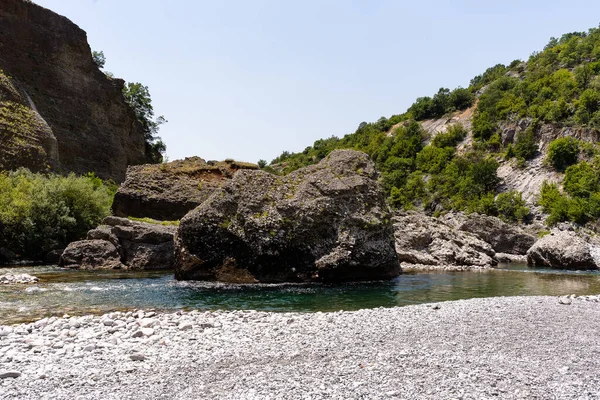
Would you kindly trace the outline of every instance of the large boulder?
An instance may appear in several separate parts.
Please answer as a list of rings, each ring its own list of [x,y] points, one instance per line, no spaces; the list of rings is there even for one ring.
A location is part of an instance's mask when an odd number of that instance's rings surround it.
[[[430,217],[421,213],[414,213],[398,213],[394,216],[395,248],[401,262],[412,264],[420,264],[440,266],[458,265],[463,266],[491,266],[496,265],[495,252],[491,245],[472,234],[459,230],[437,218]]]
[[[69,244],[63,253],[59,262],[60,266],[65,268],[80,269],[121,269],[126,267],[121,262],[119,253],[114,245],[108,241],[100,240],[86,240],[74,242]]]
[[[530,266],[577,270],[594,270],[599,269],[600,263],[600,246],[585,235],[579,234],[573,231],[569,231],[553,230],[551,233],[541,238],[531,247],[527,253],[527,261]]]
[[[94,269],[112,269],[116,268],[129,269],[143,269],[147,270],[162,269],[172,269],[174,260],[174,237],[176,230],[176,226],[134,221],[128,219],[115,217],[107,217],[100,226],[88,232],[86,240],[71,243],[63,253],[59,265],[71,268]],[[87,251],[98,259],[92,262],[85,253]]]
[[[535,242],[537,238],[514,225],[510,225],[495,217],[476,214],[471,214],[466,217],[464,222],[458,226],[459,230],[471,233],[482,240],[490,244],[496,252],[518,255],[524,255]]]
[[[336,150],[318,164],[301,169],[284,176],[276,176],[263,171],[241,170],[223,188],[216,190],[209,199],[182,219],[176,241],[176,279],[250,282],[351,281],[393,278],[401,272],[393,245],[393,233],[384,195],[377,180],[378,176],[373,163],[365,153],[348,150]]]
[[[147,217],[159,220],[179,220],[187,213],[205,201],[213,192],[221,187],[228,181],[238,169],[258,169],[257,165],[229,160],[225,162],[206,161],[198,157],[191,157],[184,160],[179,160],[164,164],[132,166],[128,168],[125,182],[119,188],[113,203],[113,214],[122,217]]]

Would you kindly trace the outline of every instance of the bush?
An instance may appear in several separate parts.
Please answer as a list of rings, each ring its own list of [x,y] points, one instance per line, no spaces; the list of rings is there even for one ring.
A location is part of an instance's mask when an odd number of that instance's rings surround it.
[[[434,137],[432,141],[432,145],[440,148],[451,147],[455,147],[464,140],[467,135],[467,132],[464,127],[460,124],[455,124],[448,128],[446,132],[439,133]]]
[[[531,129],[528,129],[524,131],[517,134],[516,141],[514,147],[514,155],[518,158],[526,160],[533,158],[538,151],[538,147],[536,143],[534,135]]]
[[[526,207],[526,203],[522,198],[522,194],[516,191],[502,192],[496,197],[495,203],[498,214],[498,216],[506,221],[513,222],[522,222],[529,213],[529,209]]]
[[[16,253],[28,258],[40,259],[50,250],[65,247],[68,243],[85,237],[87,231],[99,224],[104,217],[110,214],[110,208],[117,185],[103,182],[93,175],[78,177],[72,174],[67,177],[53,175],[45,176],[22,169],[15,172],[0,174],[0,242]]]
[[[572,137],[564,137],[562,138],[558,138],[549,144],[547,160],[557,171],[563,171],[568,167],[576,163],[579,151],[579,141]]]

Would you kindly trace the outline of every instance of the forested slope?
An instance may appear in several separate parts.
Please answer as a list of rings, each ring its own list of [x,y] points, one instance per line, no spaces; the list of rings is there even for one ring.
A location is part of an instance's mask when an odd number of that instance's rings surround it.
[[[532,211],[548,215],[548,224],[569,220],[580,223],[596,220],[600,215],[600,162],[597,143],[600,130],[600,29],[594,28],[586,32],[567,33],[558,39],[552,38],[542,51],[533,53],[527,61],[515,60],[507,65],[498,64],[472,79],[468,88],[442,89],[432,96],[418,98],[406,112],[370,123],[362,122],[356,131],[341,138],[333,137],[317,141],[300,153],[284,152],[265,168],[280,174],[320,161],[334,148],[351,148],[367,152],[375,161],[382,174],[382,181],[393,207],[409,209],[421,209],[434,215],[449,210],[461,210],[499,216],[510,221],[528,220]]]

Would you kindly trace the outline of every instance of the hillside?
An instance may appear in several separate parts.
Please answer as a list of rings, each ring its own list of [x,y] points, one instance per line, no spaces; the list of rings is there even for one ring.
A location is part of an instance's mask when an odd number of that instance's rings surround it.
[[[92,171],[102,178],[123,181],[128,165],[149,162],[152,157],[145,142],[143,128],[137,120],[133,110],[127,104],[123,96],[124,81],[107,77],[94,62],[85,32],[66,18],[26,0],[3,0],[0,4],[0,97],[0,170],[9,170],[24,166],[34,171],[74,172],[81,175]]]
[[[284,152],[266,168],[276,173],[285,173],[319,161],[335,148],[351,148],[367,152],[377,164],[391,205],[401,209],[419,209],[435,216],[452,209],[498,216],[509,221],[526,221],[543,216],[548,224],[566,221],[584,223],[596,220],[600,215],[600,163],[598,145],[600,126],[600,29],[593,28],[586,32],[574,32],[563,35],[560,39],[552,38],[542,51],[532,54],[527,61],[515,60],[508,65],[495,65],[471,80],[468,88],[440,89],[434,96],[418,98],[406,112],[371,123],[362,122],[356,131],[341,138],[333,137],[317,141],[300,153]]]

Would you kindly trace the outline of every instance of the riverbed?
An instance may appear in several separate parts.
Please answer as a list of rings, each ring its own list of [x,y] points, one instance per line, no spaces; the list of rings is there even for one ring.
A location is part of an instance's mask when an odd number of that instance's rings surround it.
[[[589,295],[600,294],[600,273],[541,269],[531,269],[524,265],[501,265],[499,269],[465,272],[446,272],[406,273],[391,281],[334,285],[318,284],[279,284],[237,285],[203,282],[176,282],[171,271],[82,271],[66,270],[51,266],[1,268],[0,273],[26,273],[40,277],[40,283],[29,285],[0,285],[0,325],[24,322],[50,316],[94,314],[137,309],[150,309],[167,312],[175,310],[252,310],[286,312],[304,312],[354,310],[382,307],[392,307],[453,300],[487,297],[537,295]]]

